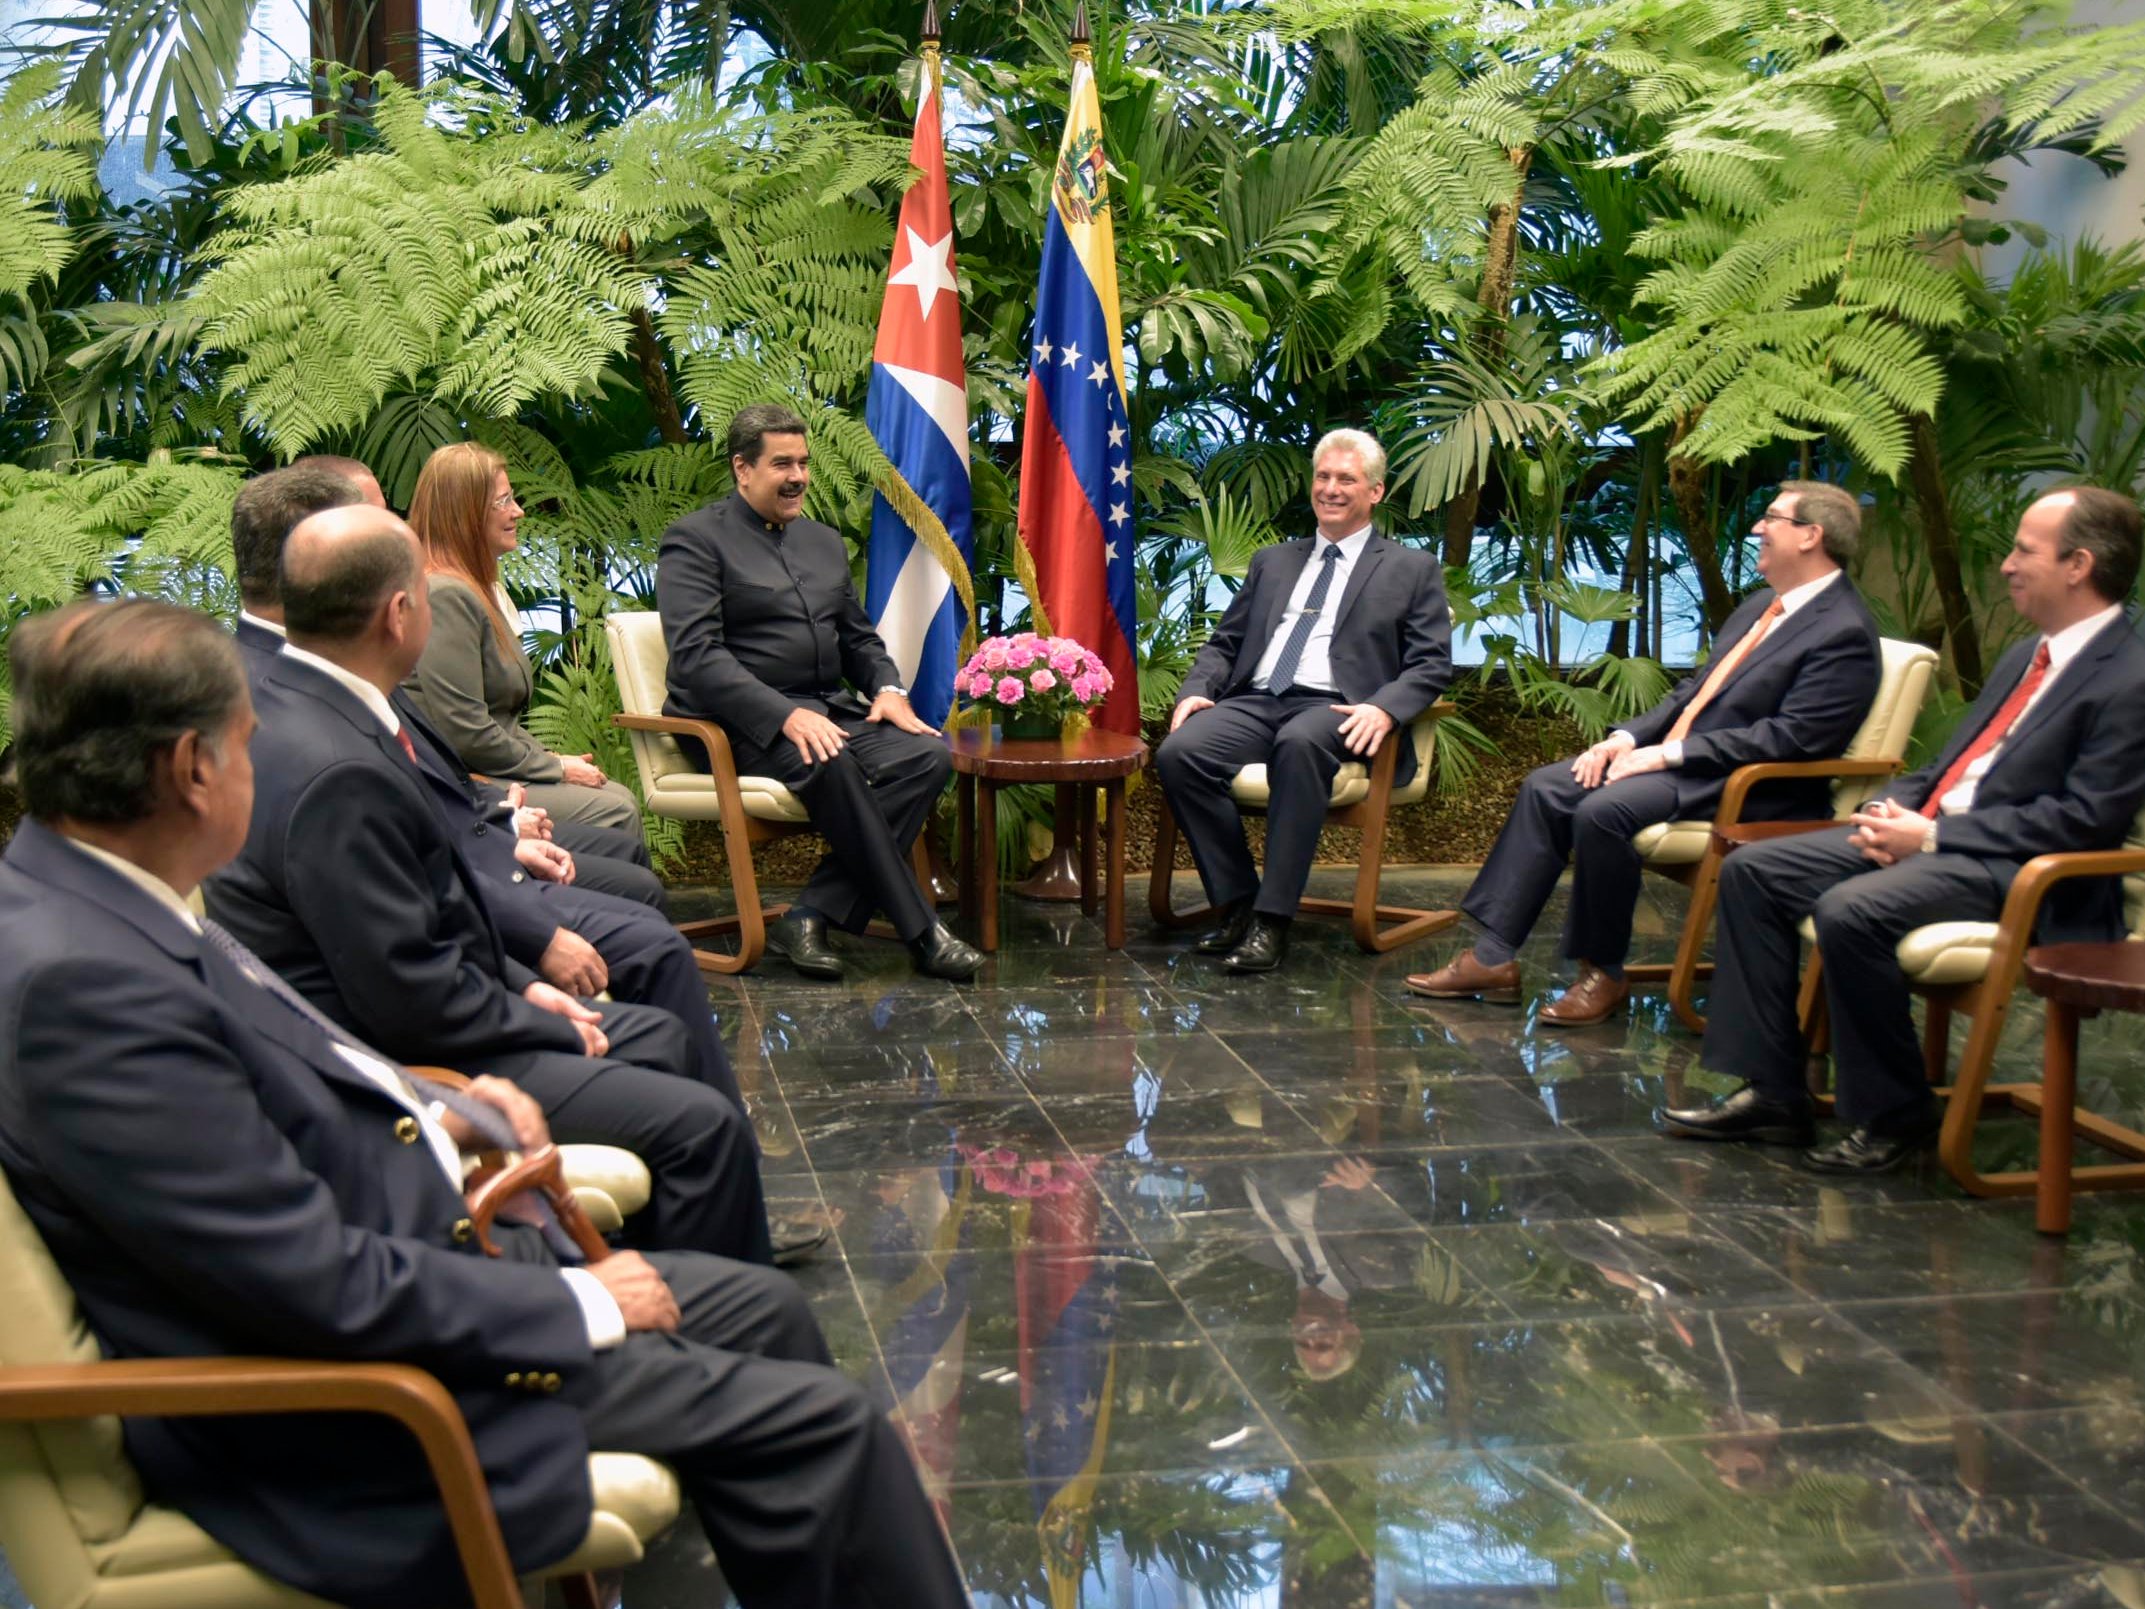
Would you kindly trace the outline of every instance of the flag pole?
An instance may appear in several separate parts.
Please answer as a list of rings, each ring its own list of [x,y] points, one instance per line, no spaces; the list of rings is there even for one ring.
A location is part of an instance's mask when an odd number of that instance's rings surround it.
[[[920,45],[923,62],[933,94],[943,108],[943,77],[941,55],[941,27],[936,0],[926,0],[920,33]]]

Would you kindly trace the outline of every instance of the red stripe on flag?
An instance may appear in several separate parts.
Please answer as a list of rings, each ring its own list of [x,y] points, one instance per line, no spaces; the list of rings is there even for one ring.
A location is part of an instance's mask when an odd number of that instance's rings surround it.
[[[1098,728],[1136,735],[1140,729],[1140,700],[1132,650],[1108,601],[1103,527],[1078,478],[1037,381],[1029,380],[1020,506],[1020,536],[1030,552],[1052,631],[1094,650],[1114,679],[1113,691],[1090,717]]]

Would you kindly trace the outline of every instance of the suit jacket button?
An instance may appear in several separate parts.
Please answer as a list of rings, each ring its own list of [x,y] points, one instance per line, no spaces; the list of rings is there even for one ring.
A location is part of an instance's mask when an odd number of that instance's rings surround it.
[[[561,1388],[562,1382],[561,1376],[554,1372],[547,1372],[542,1375],[541,1382],[541,1389],[547,1393],[555,1393]]]
[[[521,1388],[525,1376],[519,1371],[515,1371],[507,1374],[505,1378],[505,1384],[510,1388]]]
[[[475,835],[480,836],[484,836],[488,830],[487,824],[480,822],[474,827]]]
[[[451,1236],[456,1244],[467,1244],[474,1238],[475,1230],[472,1220],[466,1217],[456,1220],[451,1229]]]
[[[403,1144],[415,1144],[420,1137],[421,1129],[419,1122],[412,1116],[403,1116],[396,1121],[393,1128],[394,1136]]]

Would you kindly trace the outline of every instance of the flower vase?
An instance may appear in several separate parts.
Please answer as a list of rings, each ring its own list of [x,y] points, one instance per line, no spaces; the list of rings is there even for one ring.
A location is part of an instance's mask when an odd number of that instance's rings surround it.
[[[1038,710],[1033,711],[1017,707],[1012,709],[1001,709],[998,716],[1002,739],[1007,741],[1018,740],[1058,741],[1062,734],[1062,721],[1057,715]]]

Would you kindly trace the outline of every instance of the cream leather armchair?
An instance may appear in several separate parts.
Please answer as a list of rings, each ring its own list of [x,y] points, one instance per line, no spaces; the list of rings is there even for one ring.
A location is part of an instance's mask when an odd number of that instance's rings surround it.
[[[1362,835],[1354,897],[1348,901],[1305,897],[1298,908],[1305,913],[1349,916],[1356,944],[1367,952],[1382,953],[1455,924],[1459,913],[1378,904],[1387,825],[1392,807],[1420,802],[1432,786],[1436,722],[1455,707],[1440,700],[1403,731],[1392,732],[1367,764],[1353,759],[1339,767],[1329,799],[1327,825],[1360,828]],[[1178,912],[1171,902],[1171,882],[1179,830],[1166,801],[1161,805],[1149,887],[1150,916],[1158,925],[1175,929],[1214,919],[1210,906]],[[1247,813],[1264,814],[1270,798],[1266,766],[1255,764],[1241,768],[1232,780],[1231,797]],[[1413,746],[1417,764],[1407,785],[1396,788],[1392,783],[1402,742]]]
[[[1625,974],[1635,987],[1665,988],[1678,1019],[1693,1032],[1703,1033],[1706,1019],[1695,1007],[1695,985],[1711,975],[1712,965],[1703,958],[1711,930],[1720,863],[1732,842],[1805,832],[1825,823],[1744,823],[1741,814],[1751,788],[1769,780],[1820,777],[1833,779],[1834,822],[1846,819],[1899,772],[1938,660],[1934,651],[1918,643],[1883,638],[1880,683],[1865,720],[1840,758],[1803,762],[1769,762],[1740,767],[1731,774],[1711,820],[1672,821],[1644,828],[1633,840],[1647,870],[1682,882],[1692,893],[1673,963],[1629,965]]]
[[[174,1416],[337,1411],[386,1414],[405,1424],[421,1444],[440,1490],[477,1609],[523,1609],[523,1601],[462,1416],[443,1386],[424,1371],[404,1366],[237,1358],[103,1361],[68,1286],[4,1178],[0,1180],[0,1369],[0,1544],[31,1602],[43,1609],[330,1609],[319,1600],[275,1582],[246,1565],[178,1512],[147,1501],[122,1446],[119,1414]],[[559,1578],[574,1609],[595,1609],[589,1572],[629,1566],[680,1513],[679,1485],[667,1467],[636,1454],[598,1453],[590,1460],[596,1510],[582,1545],[542,1574]]]
[[[2123,849],[2042,855],[2026,863],[2015,877],[1997,922],[1936,922],[1908,932],[1895,947],[1895,958],[1925,1005],[1923,1048],[1926,1075],[1947,1099],[1937,1153],[1948,1174],[1968,1193],[1985,1198],[2034,1194],[2039,1187],[2039,1169],[1981,1173],[1974,1162],[1973,1144],[1981,1113],[1986,1106],[2010,1107],[2039,1118],[2044,1106],[2039,1082],[1991,1085],[1989,1081],[2043,901],[2054,884],[2076,877],[2122,877],[2125,924],[2132,942],[2145,942],[2145,811],[2139,812]],[[2081,1108],[2073,1108],[2071,1130],[2130,1161],[2111,1165],[2071,1165],[2072,1190],[2139,1188],[2138,1161],[2145,1160],[2145,1135]],[[1806,918],[1800,931],[1814,949],[1802,984],[1801,1010],[1813,1060],[1813,1081],[1820,1079],[1829,1037],[1815,924]],[[1955,1014],[1972,1019],[1951,1084],[1943,1086],[1950,1063],[1950,1026]]]

